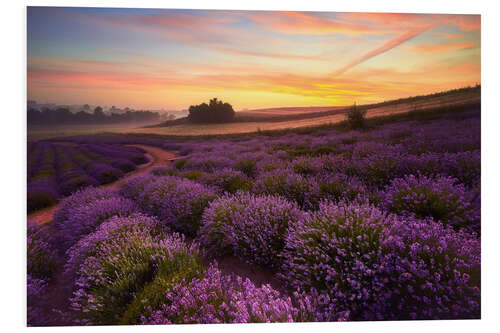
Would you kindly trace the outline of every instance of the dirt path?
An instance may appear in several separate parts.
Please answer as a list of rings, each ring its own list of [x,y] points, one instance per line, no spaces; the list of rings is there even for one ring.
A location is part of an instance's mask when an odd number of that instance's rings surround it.
[[[112,189],[116,189],[118,188],[132,177],[148,172],[154,166],[167,164],[178,155],[177,154],[156,147],[144,145],[128,145],[131,146],[138,147],[143,149],[147,152],[146,156],[149,160],[149,162],[138,166],[136,170],[132,171],[116,181],[102,186]],[[28,215],[27,220],[42,224],[50,222],[53,218],[54,212],[59,208],[59,204],[39,210]]]

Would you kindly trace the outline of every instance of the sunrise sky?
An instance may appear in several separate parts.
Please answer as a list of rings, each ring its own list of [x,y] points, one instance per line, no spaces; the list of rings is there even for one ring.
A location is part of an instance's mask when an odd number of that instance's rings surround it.
[[[232,104],[235,109],[289,106],[324,106],[368,103],[450,89],[480,83],[480,15],[369,14],[365,13],[178,10],[148,9],[61,8],[28,7],[27,51],[28,97],[40,103],[84,104],[151,109],[185,109],[215,96]]]

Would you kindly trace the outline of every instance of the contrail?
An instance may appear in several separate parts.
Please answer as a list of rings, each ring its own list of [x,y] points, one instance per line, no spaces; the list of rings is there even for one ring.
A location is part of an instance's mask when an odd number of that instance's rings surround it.
[[[337,76],[342,74],[353,67],[365,61],[382,53],[386,52],[399,45],[417,36],[441,23],[442,22],[438,22],[423,28],[413,30],[403,34],[387,42],[381,46],[369,52],[357,59],[353,61],[344,67],[333,73]]]

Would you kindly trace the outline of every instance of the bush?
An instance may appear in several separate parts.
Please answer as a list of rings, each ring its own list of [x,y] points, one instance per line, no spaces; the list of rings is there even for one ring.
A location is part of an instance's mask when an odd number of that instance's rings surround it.
[[[151,169],[150,173],[156,176],[165,176],[169,175],[170,176],[174,176],[178,175],[179,172],[171,167],[169,166],[156,166]]]
[[[147,175],[142,175],[136,176],[132,178],[122,185],[119,191],[119,194],[124,197],[132,200],[137,201],[139,197],[143,192],[145,188],[148,184],[157,180],[156,176],[149,174],[145,174]],[[156,170],[155,168],[152,172]]]
[[[28,184],[27,193],[27,208],[28,214],[37,210],[54,205],[58,202],[58,194],[54,187],[55,185],[45,181],[41,181],[33,182]]]
[[[355,177],[349,177],[344,174],[338,173],[321,173],[316,178],[318,182],[321,198],[332,201],[347,201],[362,200],[369,197],[369,192],[361,181]]]
[[[134,302],[135,297],[143,291],[145,287],[160,275],[165,278],[183,271],[188,264],[194,262],[198,265],[200,261],[195,247],[186,245],[183,237],[177,234],[170,234],[158,233],[154,221],[142,216],[133,216],[129,218],[120,218],[116,217],[101,225],[96,232],[81,240],[70,252],[74,260],[70,261],[70,270],[78,266],[71,301],[71,308],[80,324],[116,324],[120,322],[124,313],[130,304]]]
[[[52,246],[53,240],[45,226],[38,225],[32,222],[28,222],[27,231],[27,272],[33,279],[41,279],[48,281],[52,276],[56,268],[57,262],[57,254],[56,249]]]
[[[282,276],[293,288],[308,290],[315,289],[330,299],[333,308],[338,312],[347,311],[352,319],[364,319],[364,312],[368,306],[378,301],[378,291],[384,286],[383,281],[376,275],[383,256],[384,224],[390,221],[384,213],[368,205],[353,205],[343,206],[325,203],[320,205],[319,211],[311,213],[290,224],[283,253]]]
[[[59,205],[59,209],[54,212],[54,217],[53,221],[55,225],[63,222],[71,216],[73,209],[90,203],[117,196],[112,190],[101,187],[100,188],[92,187],[88,187],[83,189],[78,190],[70,196],[65,198],[61,201]]]
[[[175,230],[186,234],[190,236],[195,236],[198,229],[203,211],[215,197],[215,191],[206,186],[187,179],[169,176],[157,177],[153,181],[145,183],[144,190],[139,195],[137,200],[142,210],[149,214],[157,216],[170,227]]]
[[[452,226],[456,229],[464,228],[469,231],[480,231],[480,223],[479,212],[476,212],[468,198],[465,188],[462,184],[457,184],[457,180],[453,178],[441,176],[431,177],[420,175],[409,175],[403,178],[394,179],[385,189],[381,205],[388,210],[403,215],[414,215],[419,218],[431,218],[436,221],[440,221],[444,223]]]
[[[444,226],[440,223],[405,219],[401,219],[391,226],[390,236],[384,246],[390,249],[383,265],[383,274],[388,280],[384,289],[384,305],[377,309],[385,320],[434,319],[480,319],[481,281],[481,256],[480,241],[465,234]]]
[[[198,233],[201,244],[219,255],[227,253],[234,254],[248,261],[272,267],[278,267],[280,263],[278,256],[283,249],[285,233],[289,223],[299,218],[303,214],[294,203],[290,203],[286,199],[275,196],[256,196],[252,194],[240,192],[233,196],[228,195],[213,201],[203,214],[202,225]]]
[[[296,173],[292,170],[286,169],[277,169],[275,170],[263,173],[257,178],[253,186],[253,192],[257,194],[262,194],[279,195],[298,203],[301,208],[308,209],[316,209],[319,202],[319,187],[314,178],[305,177]]]
[[[190,105],[189,110],[188,121],[195,123],[220,123],[229,122],[233,120],[235,113],[231,105],[218,100],[215,98],[210,100],[209,104],[203,103],[199,105],[191,106]]]
[[[27,326],[39,326],[44,325],[47,319],[43,314],[44,307],[43,300],[46,293],[47,282],[42,279],[33,278],[28,272],[27,277]]]
[[[240,159],[234,164],[234,169],[242,172],[247,176],[251,178],[255,176],[257,171],[257,163],[255,159],[249,158],[242,158],[244,159]]]
[[[349,127],[353,129],[357,129],[363,127],[365,123],[366,110],[361,110],[355,103],[349,110],[347,113],[347,120]]]
[[[299,157],[291,162],[291,166],[296,173],[306,176],[314,175],[321,171],[322,167],[323,167],[321,159],[314,158],[310,157]]]
[[[125,159],[115,159],[111,164],[111,166],[120,170],[124,173],[127,173],[136,170],[136,164],[135,164],[129,160]]]
[[[283,277],[291,286],[308,290],[317,290],[332,310],[347,313],[350,320],[385,320],[478,318],[480,311],[480,242],[433,221],[423,221],[391,215],[387,216],[376,208],[366,205],[348,205],[322,204],[319,211],[308,215],[289,227],[284,253]]]
[[[222,190],[230,193],[234,193],[240,190],[245,191],[250,191],[253,185],[245,174],[239,171],[230,168],[226,168],[219,171],[203,176],[201,180],[205,183],[209,185],[214,186]]]
[[[158,309],[154,309],[142,319],[142,324],[176,324],[197,323],[201,324],[216,323],[246,323],[291,322],[297,311],[289,298],[282,297],[279,292],[273,289],[268,285],[257,287],[248,279],[244,280],[240,277],[224,276],[216,267],[212,266],[199,278],[195,278],[190,281],[183,281],[167,292],[164,298],[164,304]]]
[[[89,175],[96,179],[101,184],[105,184],[110,183],[120,178],[124,175],[122,171],[106,164],[97,164],[88,170]]]
[[[103,222],[113,216],[127,216],[137,211],[137,207],[133,201],[119,197],[112,197],[103,199],[85,204],[79,205],[72,210],[69,216],[66,220],[58,222],[55,226],[58,233],[58,244],[64,251],[77,242],[82,237],[92,232]]]

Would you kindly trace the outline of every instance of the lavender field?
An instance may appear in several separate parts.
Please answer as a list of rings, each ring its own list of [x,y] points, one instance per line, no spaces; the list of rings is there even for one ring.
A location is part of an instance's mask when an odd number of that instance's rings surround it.
[[[89,186],[95,186],[110,183],[120,178],[125,174],[136,169],[137,165],[145,164],[148,160],[144,155],[145,151],[139,148],[121,145],[79,145],[75,144],[43,141],[28,142],[27,153],[28,158],[27,165],[27,202],[28,213],[53,205],[61,198],[69,195],[81,188]]]
[[[330,321],[453,319],[478,319],[481,315],[481,172],[480,109],[471,107],[433,119],[407,120],[372,125],[362,130],[327,128],[221,137],[181,139],[112,134],[74,137],[28,144],[28,203],[41,205],[35,197],[45,195],[60,201],[51,223],[41,225],[28,222],[28,325],[72,325],[293,322]],[[147,173],[132,178],[117,190],[97,186],[118,178],[144,161],[144,153],[128,144],[150,145],[177,153],[179,157],[174,162],[154,167]]]

